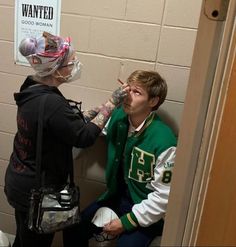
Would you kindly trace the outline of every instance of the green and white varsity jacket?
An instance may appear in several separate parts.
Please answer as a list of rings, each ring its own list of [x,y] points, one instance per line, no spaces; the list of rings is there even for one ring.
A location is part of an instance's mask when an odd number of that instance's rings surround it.
[[[176,145],[177,141],[175,136],[171,129],[164,123],[160,119],[155,112],[150,114],[142,128],[138,132],[128,136],[129,123],[127,115],[122,108],[118,108],[113,112],[106,130],[108,146],[108,159],[106,169],[106,174],[107,190],[100,198],[100,200],[107,199],[115,195],[119,187],[118,168],[120,163],[124,163],[124,178],[127,185],[134,204],[130,213],[124,215],[120,218],[123,225],[126,230],[131,230],[138,226],[146,227],[157,222],[164,217],[166,210],[174,161],[176,150]]]

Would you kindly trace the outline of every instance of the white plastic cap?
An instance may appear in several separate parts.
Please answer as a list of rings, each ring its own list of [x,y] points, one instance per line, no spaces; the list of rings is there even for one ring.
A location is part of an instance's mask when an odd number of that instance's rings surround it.
[[[92,220],[92,223],[98,227],[102,227],[110,222],[111,220],[119,218],[115,212],[111,209],[107,207],[100,207],[96,212]]]

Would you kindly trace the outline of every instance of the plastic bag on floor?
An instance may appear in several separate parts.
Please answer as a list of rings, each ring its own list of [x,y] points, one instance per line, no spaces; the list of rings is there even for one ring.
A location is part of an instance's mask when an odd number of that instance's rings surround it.
[[[0,229],[0,247],[10,247],[10,243],[5,233],[3,233]]]

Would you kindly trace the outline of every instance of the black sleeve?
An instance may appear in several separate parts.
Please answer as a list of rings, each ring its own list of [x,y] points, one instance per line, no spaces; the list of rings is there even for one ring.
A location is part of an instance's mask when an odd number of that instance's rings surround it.
[[[64,142],[68,145],[74,146],[80,148],[84,148],[92,145],[100,134],[101,130],[98,126],[93,123],[89,122],[90,123],[85,123],[83,119],[79,115],[74,113],[74,112],[66,100],[62,97],[49,97],[49,101],[47,105],[51,106],[54,105],[54,107],[51,107],[51,114],[48,118],[49,129],[53,135]]]

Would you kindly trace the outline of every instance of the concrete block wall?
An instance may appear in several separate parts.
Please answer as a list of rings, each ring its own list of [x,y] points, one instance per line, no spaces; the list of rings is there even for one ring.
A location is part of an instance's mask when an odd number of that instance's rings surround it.
[[[83,69],[81,79],[66,85],[59,87],[66,97],[83,102],[82,108],[87,109],[104,102],[118,85],[117,78],[125,81],[130,73],[137,69],[146,69],[157,70],[167,81],[169,88],[167,99],[159,111],[161,115],[173,128],[177,135],[182,113],[196,35],[198,27],[198,21],[202,0],[102,0],[98,1],[84,0],[62,0],[61,27],[60,35],[65,36],[71,36],[79,57],[83,65]],[[30,68],[14,64],[14,10],[15,0],[0,0],[0,49],[1,53],[0,60],[0,180],[0,229],[11,234],[15,234],[14,210],[8,205],[3,191],[4,187],[4,175],[12,149],[13,138],[16,131],[16,107],[12,94],[18,90],[26,75],[34,72]],[[77,180],[81,187],[82,197],[82,207],[92,201],[98,194],[104,190],[104,169],[106,148],[102,136],[94,146],[81,152],[75,160]]]

